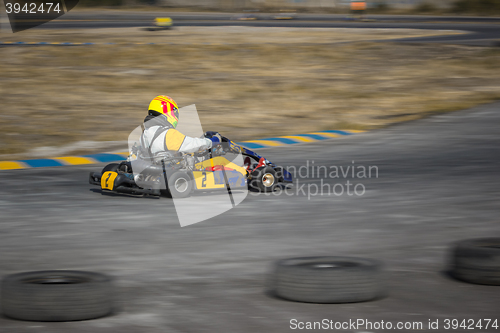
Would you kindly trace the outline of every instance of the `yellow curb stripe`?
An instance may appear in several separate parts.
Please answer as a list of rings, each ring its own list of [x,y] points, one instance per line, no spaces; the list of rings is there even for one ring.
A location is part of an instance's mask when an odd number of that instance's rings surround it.
[[[296,140],[303,142],[314,142],[318,140],[316,140],[304,137],[296,136],[283,136],[279,138],[286,138]]]
[[[310,134],[313,134],[318,135],[326,137],[335,138],[340,137],[343,135],[333,133],[319,132],[314,132]]]
[[[64,164],[69,165],[74,165],[93,164],[97,162],[93,159],[85,157],[73,156],[69,156],[67,157],[63,157],[53,158],[54,160],[58,160],[63,162]]]
[[[9,161],[2,161],[4,162],[0,162],[0,170],[6,170],[23,169],[27,167],[22,163],[20,162]]]
[[[283,143],[275,141],[267,140],[253,140],[249,141],[244,141],[250,143],[254,143],[271,146],[282,146],[283,144]]]

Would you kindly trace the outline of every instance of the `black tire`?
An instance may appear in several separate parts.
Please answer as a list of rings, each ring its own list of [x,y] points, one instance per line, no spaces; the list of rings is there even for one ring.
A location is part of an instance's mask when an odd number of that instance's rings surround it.
[[[3,314],[11,318],[30,321],[69,321],[93,319],[105,316],[112,312],[112,298],[111,281],[107,276],[97,273],[74,271],[55,270],[51,271],[28,272],[7,276],[2,280],[1,289],[1,303]]]
[[[172,198],[185,198],[190,196],[193,189],[193,181],[186,172],[181,171],[177,171],[167,178],[168,184],[168,190]]]
[[[269,166],[258,168],[258,169],[252,172],[252,178],[249,183],[249,188],[262,192],[273,192],[276,188],[279,181],[279,178],[276,172],[273,168]]]
[[[121,164],[115,163],[111,163],[107,165],[102,169],[101,175],[108,171],[112,171],[117,172],[120,165]]]
[[[500,285],[500,238],[485,238],[479,239],[466,240],[456,243],[452,251],[451,266],[451,275],[456,278],[463,281],[477,284],[494,285]]]
[[[368,301],[382,296],[384,292],[381,281],[381,263],[370,259],[363,259],[347,257],[305,257],[287,259],[276,262],[271,281],[272,292],[277,296],[288,300],[311,303],[344,303]]]
[[[275,170],[277,174],[278,180],[280,182],[284,182],[284,170],[286,169],[282,168],[284,167],[278,166],[274,168],[276,169]]]

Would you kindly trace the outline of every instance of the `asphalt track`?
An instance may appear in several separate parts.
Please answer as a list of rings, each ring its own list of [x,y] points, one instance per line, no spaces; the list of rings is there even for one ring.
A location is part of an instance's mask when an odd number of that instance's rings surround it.
[[[344,166],[378,166],[379,178],[321,178],[328,184],[362,183],[366,188],[364,196],[324,194],[307,197],[307,186],[321,183],[321,179],[303,170],[298,182],[306,186],[305,193],[296,190],[278,195],[249,195],[240,206],[219,216],[192,226],[180,228],[170,199],[152,199],[102,195],[87,183],[87,173],[102,166],[32,169],[1,172],[0,189],[1,226],[0,265],[2,274],[33,270],[56,269],[77,269],[103,272],[116,277],[116,314],[99,320],[68,323],[31,323],[0,318],[0,329],[7,332],[290,332],[289,321],[294,318],[300,321],[366,319],[371,321],[416,322],[440,321],[441,328],[445,319],[465,319],[498,318],[500,291],[498,287],[467,284],[450,279],[446,274],[449,247],[455,241],[467,238],[497,235],[500,231],[499,216],[500,178],[498,174],[500,165],[500,102],[469,110],[446,114],[353,136],[316,143],[261,150],[266,157],[279,164],[298,168],[305,165]],[[319,305],[289,302],[274,298],[264,293],[270,264],[278,258],[309,255],[342,255],[375,258],[385,262],[388,297],[367,303]],[[367,329],[347,330],[347,332],[375,332]],[[497,332],[492,328],[475,331]]]
[[[58,19],[45,24],[39,28],[69,29],[74,28],[81,28],[85,29],[98,28],[143,27],[151,26],[153,21],[157,17],[168,16],[172,18],[175,26],[244,26],[267,27],[337,28],[367,28],[388,29],[397,28],[466,31],[470,34],[412,38],[393,41],[418,42],[434,42],[481,46],[500,46],[500,17],[475,17],[421,16],[368,15],[365,22],[346,20],[345,15],[323,14],[298,14],[291,20],[274,20],[272,14],[245,14],[254,16],[256,20],[239,20],[242,16],[241,14],[227,13],[182,13],[154,12],[94,11],[72,11]]]
[[[0,266],[2,275],[24,271],[52,269],[77,269],[107,273],[116,278],[116,310],[114,315],[97,320],[67,323],[37,323],[17,321],[0,317],[1,332],[249,332],[290,332],[290,319],[305,321],[365,319],[374,322],[422,322],[425,332],[429,321],[439,320],[441,333],[445,319],[499,319],[500,288],[453,281],[446,273],[450,245],[460,239],[499,235],[500,157],[500,102],[468,110],[436,116],[367,133],[322,142],[261,150],[262,154],[278,164],[298,168],[309,165],[309,175],[304,171],[291,191],[277,195],[250,195],[237,208],[196,225],[180,228],[171,200],[102,195],[88,184],[88,172],[101,169],[102,165],[4,171],[0,172]],[[385,263],[387,296],[371,303],[318,305],[283,301],[265,293],[267,274],[273,261],[281,258],[311,255],[344,255],[379,259]],[[457,29],[475,31],[475,35],[438,37],[436,41],[467,43],[496,39],[495,23],[364,23],[308,21],[302,25],[298,21],[231,21],[227,24],[277,24],[294,26],[411,27]],[[316,166],[377,166],[379,176],[367,179],[348,176],[344,178],[312,177],[312,160]],[[315,185],[347,183],[365,185],[365,195],[308,195],[308,188],[314,193]],[[61,27],[131,26],[125,22],[50,23]],[[343,330],[347,332],[385,332],[360,328]],[[498,332],[491,328],[475,331]],[[188,19],[176,25],[191,24]]]

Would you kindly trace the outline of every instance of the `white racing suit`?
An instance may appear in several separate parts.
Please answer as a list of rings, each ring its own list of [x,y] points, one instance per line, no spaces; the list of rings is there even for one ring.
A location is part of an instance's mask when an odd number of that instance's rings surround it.
[[[166,152],[192,153],[205,150],[212,147],[212,140],[205,138],[196,138],[187,136],[174,129],[163,117],[159,116],[157,117],[147,117],[144,123],[144,130],[141,136],[140,141],[141,146],[148,151],[150,156],[152,157],[159,153]]]

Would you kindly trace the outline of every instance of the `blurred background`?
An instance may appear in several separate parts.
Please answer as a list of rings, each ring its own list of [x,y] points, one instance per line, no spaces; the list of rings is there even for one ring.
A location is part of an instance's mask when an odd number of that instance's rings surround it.
[[[363,16],[351,11],[349,1],[303,0],[232,1],[228,0],[198,1],[159,1],[83,0],[73,11],[56,21],[14,34],[4,29],[1,35],[2,42],[91,43],[95,45],[60,46],[40,45],[36,46],[4,44],[1,48],[1,79],[0,158],[9,159],[80,153],[107,147],[95,142],[124,142],[131,129],[142,121],[149,101],[158,94],[170,94],[181,106],[196,104],[205,130],[217,130],[237,141],[333,129],[368,130],[441,112],[457,110],[492,101],[500,97],[498,85],[500,48],[494,46],[495,36],[486,47],[469,46],[462,42],[452,43],[457,36],[470,34],[466,28],[483,29],[488,21],[463,21],[468,15],[496,13],[500,0],[458,1],[367,1]],[[157,16],[173,17],[174,29],[148,31]],[[448,43],[395,43],[396,39],[433,37],[449,38]],[[400,16],[417,13],[434,15]],[[456,15],[451,22],[448,15]]]
[[[173,8],[181,8],[204,9],[227,10],[231,11],[249,9],[259,10],[294,9],[304,11],[326,11],[331,12],[348,10],[350,7],[350,0],[80,0],[80,6],[120,6],[124,5],[129,6],[139,6],[143,5],[158,6]],[[500,11],[498,0],[436,0],[432,1],[428,0],[366,0],[367,8],[373,11],[403,11],[416,13],[421,12],[435,12],[476,13],[491,14]]]
[[[289,322],[293,317],[301,321],[367,319],[374,321],[418,321],[498,317],[499,290],[489,286],[468,284],[451,279],[447,274],[451,244],[462,239],[499,234],[499,182],[500,16],[500,0],[416,1],[356,1],[363,11],[352,11],[351,1],[321,0],[135,0],[81,0],[78,6],[58,20],[27,30],[12,34],[3,15],[0,36],[0,220],[0,266],[2,274],[49,269],[74,269],[100,272],[116,277],[116,308],[112,316],[93,321],[65,323],[31,323],[0,317],[0,332],[290,332]],[[298,144],[274,146],[258,152],[278,165],[298,169],[312,166],[377,166],[377,177],[359,179],[353,174],[338,178],[296,177],[305,189],[348,182],[362,183],[367,192],[359,196],[320,194],[312,196],[293,189],[291,195],[260,194],[248,196],[238,207],[193,227],[180,228],[172,200],[101,195],[99,188],[88,185],[88,173],[103,170],[107,156],[103,154],[93,166],[77,159],[73,166],[31,168],[26,164],[8,161],[126,150],[128,134],[143,122],[150,101],[161,93],[171,96],[180,107],[195,104],[204,130],[213,130],[238,141],[331,130],[357,130],[366,132],[321,141],[294,137]],[[388,295],[373,302],[322,305],[283,301],[266,294],[267,273],[272,262],[284,257],[328,255],[366,257],[383,261],[387,272]],[[156,18],[171,17],[173,25],[169,30],[154,25]]]

